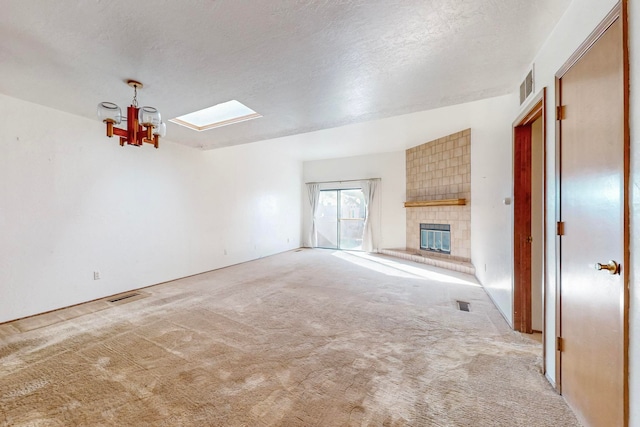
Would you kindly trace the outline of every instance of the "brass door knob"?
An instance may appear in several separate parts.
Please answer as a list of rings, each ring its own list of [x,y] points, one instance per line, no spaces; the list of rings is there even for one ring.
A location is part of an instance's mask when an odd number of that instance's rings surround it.
[[[620,268],[619,264],[612,260],[611,260],[606,264],[596,263],[595,265],[595,269],[600,271],[601,270],[607,270],[611,275],[619,274],[620,270]]]

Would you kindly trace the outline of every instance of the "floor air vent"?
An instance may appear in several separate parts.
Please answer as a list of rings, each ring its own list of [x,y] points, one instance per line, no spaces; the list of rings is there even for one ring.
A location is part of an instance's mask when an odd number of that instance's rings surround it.
[[[461,311],[470,312],[470,303],[462,301],[457,301],[457,305],[459,310]]]
[[[131,293],[118,296],[107,300],[108,302],[115,303],[131,298],[141,295],[140,293],[134,293]]]

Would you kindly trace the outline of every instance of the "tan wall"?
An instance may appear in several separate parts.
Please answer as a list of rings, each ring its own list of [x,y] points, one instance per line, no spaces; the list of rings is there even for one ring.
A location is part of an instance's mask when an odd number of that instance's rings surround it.
[[[470,240],[471,227],[470,200],[471,196],[470,129],[462,131],[412,148],[406,151],[407,190],[406,201],[413,201],[452,199],[467,199],[467,206],[452,206],[408,208],[406,213],[407,221],[407,250],[419,251],[419,223],[451,224],[451,257],[467,260],[471,259]],[[426,255],[435,255],[431,252],[422,251]]]

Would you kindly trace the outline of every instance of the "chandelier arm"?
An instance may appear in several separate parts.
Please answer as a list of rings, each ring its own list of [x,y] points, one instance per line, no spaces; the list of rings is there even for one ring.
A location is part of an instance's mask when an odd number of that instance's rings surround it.
[[[106,133],[107,137],[112,137],[114,133],[114,122],[111,120],[107,120],[105,121],[106,125]]]
[[[127,136],[127,132],[125,129],[117,128],[114,127],[113,130],[113,134],[118,136],[122,138],[126,138]]]
[[[139,129],[138,116],[138,108],[131,104],[127,109],[127,118],[128,116],[127,127],[128,134],[127,139],[128,143],[132,145],[138,145],[138,133]]]
[[[138,138],[138,146],[142,146],[145,141],[146,143],[147,135],[146,129],[143,125],[139,125],[138,130],[137,136]]]

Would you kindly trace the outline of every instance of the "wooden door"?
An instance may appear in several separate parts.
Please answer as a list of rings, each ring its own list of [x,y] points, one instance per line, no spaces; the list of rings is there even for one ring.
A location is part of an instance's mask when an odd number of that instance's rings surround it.
[[[626,99],[622,19],[618,16],[559,80],[561,109],[560,116],[560,214],[564,229],[560,242],[560,377],[562,394],[585,426],[624,426],[626,422],[626,352],[625,348],[627,301],[625,287],[626,267],[625,250],[627,231],[625,223],[627,193],[625,189],[625,151],[627,144],[625,105]],[[595,270],[596,263],[607,264],[610,259],[621,264],[621,271]]]
[[[531,322],[531,237],[531,149],[532,139],[531,124],[514,127],[514,316],[513,325],[515,330],[526,333],[532,333]]]

